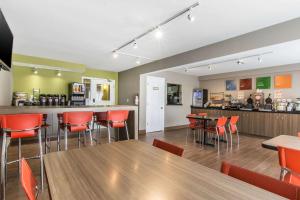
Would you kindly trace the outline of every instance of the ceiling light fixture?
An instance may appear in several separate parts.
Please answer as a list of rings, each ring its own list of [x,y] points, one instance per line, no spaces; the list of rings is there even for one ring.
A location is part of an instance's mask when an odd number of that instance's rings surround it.
[[[114,50],[113,54],[113,58],[116,58],[114,59],[118,58],[119,55],[116,50],[115,52]]]
[[[208,67],[209,70],[212,70],[212,66],[210,64]]]
[[[262,57],[260,55],[258,58],[258,62],[261,63],[262,63]]]
[[[136,61],[136,64],[140,65],[141,63],[141,62],[138,58]]]
[[[138,47],[137,43],[138,42],[134,41],[133,46],[134,49],[137,49]]]
[[[59,70],[57,73],[58,78],[59,77],[63,76],[62,75],[62,74]]]
[[[200,4],[201,3],[197,2],[192,5],[182,10],[171,17],[160,23],[155,26],[154,26],[143,33],[125,43],[112,51],[113,53],[118,52],[122,49],[129,45],[132,45],[133,42],[133,45],[135,41],[149,34],[154,32],[154,36],[159,39],[162,38],[163,34],[162,30],[161,29],[163,26],[178,18],[182,16],[186,16],[186,13],[190,13],[188,14],[188,18],[190,21],[194,21],[195,19],[195,17],[191,15],[191,10],[200,5]],[[137,57],[136,55],[133,57]],[[130,55],[129,55],[127,56],[132,56]],[[140,57],[139,55],[138,57]]]
[[[186,68],[183,70],[187,73],[190,71],[188,70],[190,69]]]
[[[191,22],[195,21],[195,17],[192,13],[192,10],[190,9],[188,14],[187,17],[190,22]]]
[[[38,72],[37,68],[34,68],[33,71],[34,74],[38,74]]]
[[[237,62],[238,65],[241,65],[246,63],[242,60],[240,58]]]

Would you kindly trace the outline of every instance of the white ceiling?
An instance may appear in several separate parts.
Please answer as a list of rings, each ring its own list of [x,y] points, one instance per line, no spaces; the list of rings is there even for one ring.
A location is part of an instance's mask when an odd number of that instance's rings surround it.
[[[11,27],[15,37],[14,46],[14,52],[19,53],[82,63],[94,68],[116,71],[121,71],[136,66],[134,57],[121,56],[117,59],[112,58],[111,51],[133,38],[196,2],[196,0],[125,0],[21,0],[1,0],[0,5]],[[190,24],[184,16],[175,20],[163,27],[164,37],[160,40],[155,39],[151,34],[138,41],[139,48],[134,51],[131,47],[123,49],[126,52],[152,58],[155,60],[170,56],[233,37],[265,27],[295,18],[300,17],[300,0],[228,0],[224,1],[216,0],[202,0],[197,8],[193,12],[197,20]],[[149,60],[143,60],[141,64],[145,64]]]
[[[165,70],[189,75],[198,76],[202,76],[233,72],[264,68],[285,65],[297,63],[300,63],[300,40],[297,40],[288,42],[257,49],[252,50],[226,56],[189,64],[189,65],[180,66],[172,68]],[[244,64],[240,65],[235,62],[241,58],[250,56],[263,54],[264,53],[269,53],[262,56],[256,56],[249,58],[243,58]],[[261,57],[261,62],[258,61],[258,57]],[[217,63],[219,62],[223,62],[219,64],[215,64],[211,65],[213,63]],[[209,70],[209,64],[212,67]],[[190,69],[187,72],[186,69]]]

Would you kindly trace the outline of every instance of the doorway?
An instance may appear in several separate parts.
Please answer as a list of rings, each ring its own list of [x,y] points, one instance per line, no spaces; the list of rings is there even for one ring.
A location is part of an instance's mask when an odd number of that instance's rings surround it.
[[[88,77],[82,77],[82,81],[85,85],[86,90],[85,91],[86,105],[114,105],[115,103],[115,80],[102,79],[98,78]]]
[[[164,115],[165,93],[165,79],[160,77],[147,76],[146,79],[146,132],[155,132],[164,130]]]

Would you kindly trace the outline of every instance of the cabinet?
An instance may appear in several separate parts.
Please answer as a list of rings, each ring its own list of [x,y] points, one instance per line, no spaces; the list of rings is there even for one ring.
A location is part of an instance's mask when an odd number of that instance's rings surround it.
[[[275,137],[282,134],[291,135],[297,135],[297,132],[300,132],[300,114],[290,113],[261,112],[242,111],[228,110],[209,109],[203,108],[198,109],[192,108],[192,113],[196,113],[203,112],[207,113],[208,115],[217,116],[239,116],[240,118],[237,126],[241,134],[242,133],[270,137]]]

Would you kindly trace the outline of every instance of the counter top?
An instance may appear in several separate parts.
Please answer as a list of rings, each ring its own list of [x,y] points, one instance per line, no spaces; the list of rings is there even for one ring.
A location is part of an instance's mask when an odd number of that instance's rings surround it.
[[[83,106],[0,106],[0,110],[3,109],[49,109],[66,108],[112,108],[117,107],[115,108],[126,107],[135,107],[137,108],[139,106],[131,105],[87,105]]]
[[[200,109],[215,110],[233,111],[248,112],[254,112],[269,113],[275,113],[290,114],[300,114],[300,111],[290,111],[292,112],[284,111],[267,111],[251,110],[246,110],[232,109],[226,108],[228,109],[216,108],[208,108],[193,106],[191,106],[192,110],[193,108],[196,109]]]

